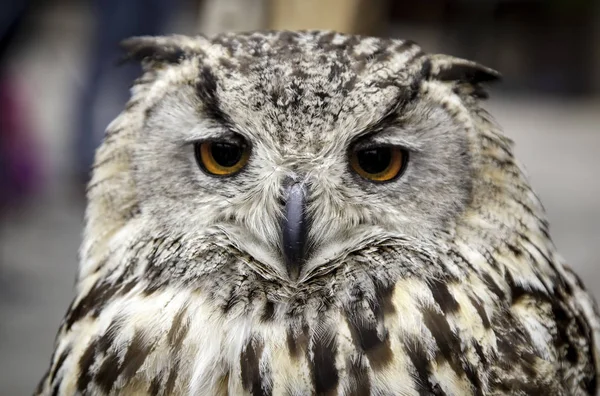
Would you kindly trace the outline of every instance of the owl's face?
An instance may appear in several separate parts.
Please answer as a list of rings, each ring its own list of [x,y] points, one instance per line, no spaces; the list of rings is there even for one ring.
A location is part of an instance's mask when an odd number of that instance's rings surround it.
[[[145,97],[142,128],[133,145],[134,180],[147,232],[183,233],[204,238],[224,234],[219,243],[228,243],[253,257],[282,278],[294,281],[349,253],[392,238],[411,238],[428,243],[447,231],[469,201],[471,187],[470,122],[449,111],[444,101],[460,101],[449,85],[431,78],[431,62],[413,43],[379,39],[357,40],[353,37],[316,32],[292,34],[288,36],[250,35],[223,36],[214,40],[197,39],[192,48],[180,48],[175,62],[152,69],[157,78]]]

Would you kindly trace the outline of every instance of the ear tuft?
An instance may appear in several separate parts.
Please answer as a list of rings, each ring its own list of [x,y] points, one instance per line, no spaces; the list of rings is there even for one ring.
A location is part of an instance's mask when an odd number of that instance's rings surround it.
[[[430,55],[431,69],[429,75],[429,79],[455,83],[457,87],[458,91],[480,98],[487,98],[487,94],[480,84],[498,81],[501,79],[501,74],[495,70],[471,61],[444,55]]]
[[[159,64],[175,64],[180,62],[186,57],[187,52],[181,44],[173,37],[162,37],[140,36],[126,39],[121,42],[121,47],[128,52],[123,58],[121,62],[134,61],[140,62],[145,66]]]

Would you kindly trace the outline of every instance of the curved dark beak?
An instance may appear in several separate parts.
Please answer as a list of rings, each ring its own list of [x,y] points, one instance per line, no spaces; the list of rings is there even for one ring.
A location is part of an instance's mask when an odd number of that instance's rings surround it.
[[[289,277],[295,280],[298,278],[303,262],[305,258],[308,227],[306,209],[306,190],[300,183],[294,182],[285,188],[284,195],[285,208],[284,209],[284,217],[282,221],[282,251]]]

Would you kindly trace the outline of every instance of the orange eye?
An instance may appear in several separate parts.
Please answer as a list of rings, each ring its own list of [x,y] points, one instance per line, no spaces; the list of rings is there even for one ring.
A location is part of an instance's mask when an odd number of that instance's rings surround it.
[[[195,144],[195,153],[196,159],[199,165],[206,173],[217,176],[229,176],[235,174],[245,166],[248,161],[250,153],[249,147],[244,142],[235,143],[227,141],[208,141]]]
[[[377,182],[382,182],[389,181],[399,176],[405,166],[407,158],[407,153],[399,147],[393,146],[381,146],[377,147],[371,147],[352,151],[350,161],[352,169],[361,176],[369,180]]]

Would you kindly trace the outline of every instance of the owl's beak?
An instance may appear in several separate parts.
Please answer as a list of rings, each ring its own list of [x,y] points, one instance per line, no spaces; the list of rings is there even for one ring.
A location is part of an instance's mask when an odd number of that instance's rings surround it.
[[[306,191],[303,185],[297,182],[294,182],[285,187],[284,196],[285,203],[284,212],[284,217],[282,220],[282,251],[289,277],[295,280],[298,278],[303,261],[305,257],[306,243],[308,227],[306,209]]]

